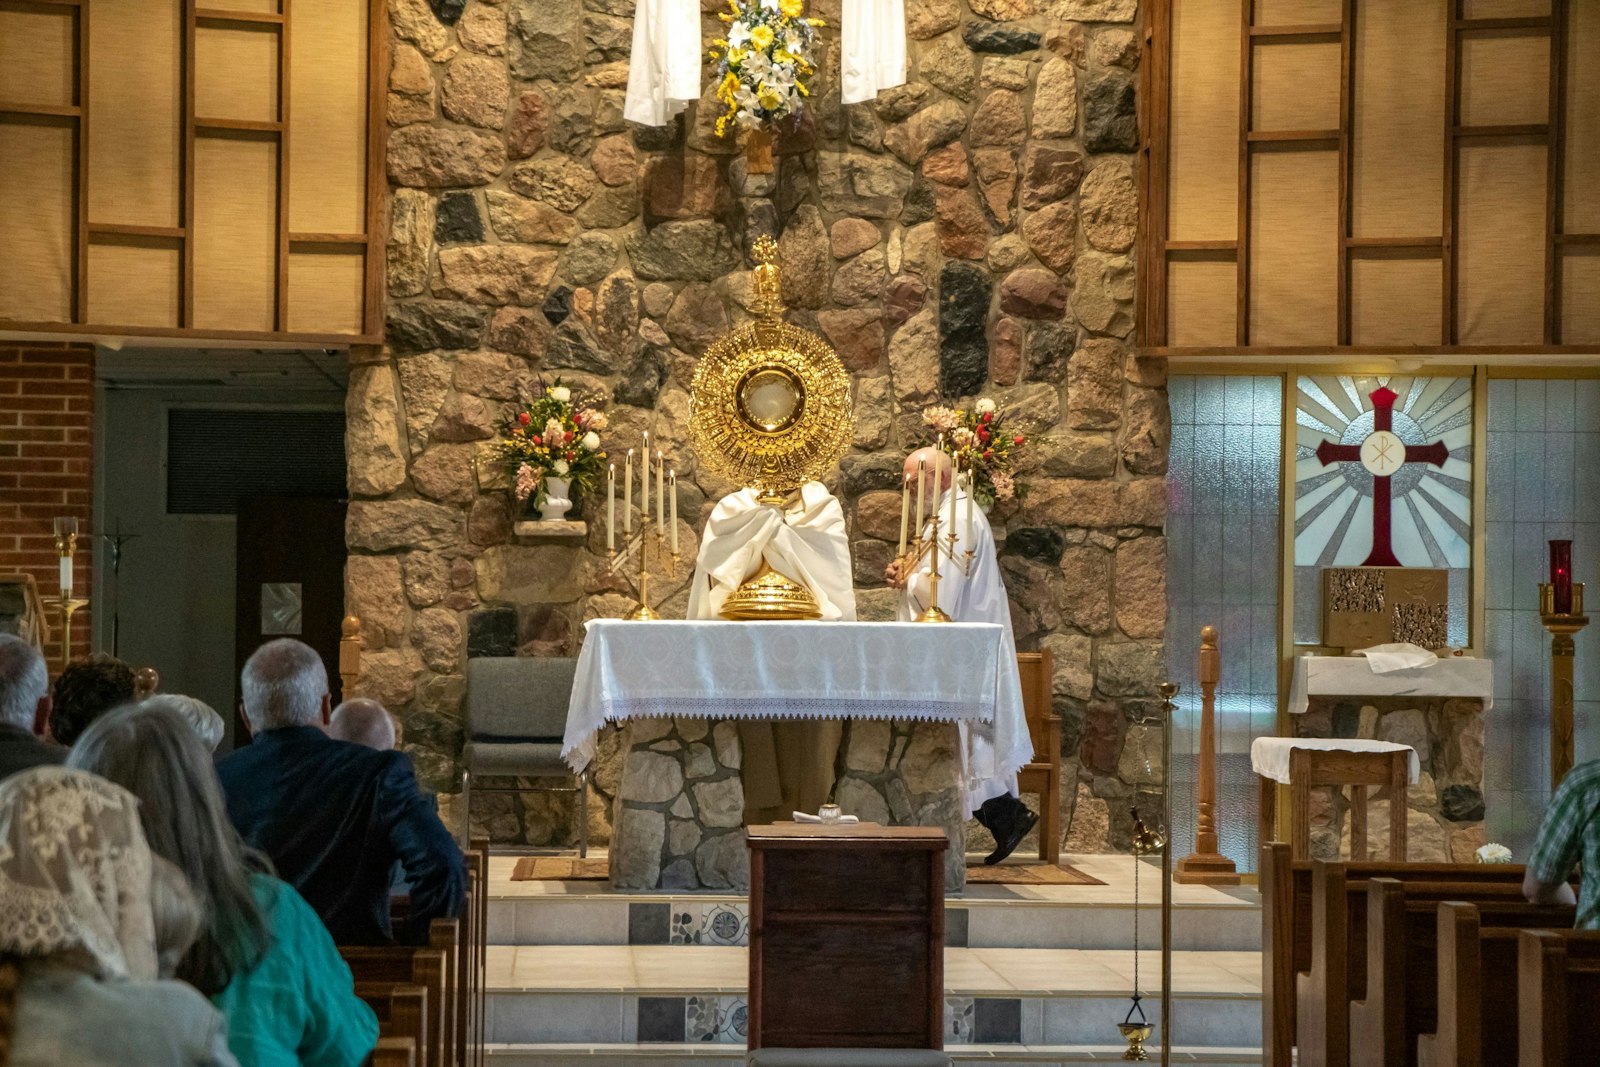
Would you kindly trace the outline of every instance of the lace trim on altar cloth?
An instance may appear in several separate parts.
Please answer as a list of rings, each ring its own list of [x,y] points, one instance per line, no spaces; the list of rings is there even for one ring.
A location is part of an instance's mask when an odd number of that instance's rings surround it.
[[[611,723],[643,718],[670,718],[781,720],[863,719],[868,720],[901,720],[931,722],[986,722],[993,718],[993,707],[975,705],[969,702],[932,699],[874,700],[866,702],[837,698],[777,698],[764,700],[741,697],[713,698],[697,696],[679,699],[658,697],[608,699],[604,701],[604,718]]]

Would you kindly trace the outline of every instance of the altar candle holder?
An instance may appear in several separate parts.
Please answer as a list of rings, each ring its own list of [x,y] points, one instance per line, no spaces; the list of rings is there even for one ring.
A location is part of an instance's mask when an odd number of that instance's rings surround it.
[[[647,504],[642,507],[638,529],[630,535],[625,533],[621,547],[610,552],[608,559],[608,573],[614,573],[637,555],[639,574],[637,587],[639,606],[625,618],[632,621],[653,621],[662,618],[651,606],[649,588],[652,575],[650,558],[653,550],[656,566],[669,578],[675,578],[680,560],[675,532],[661,516],[653,515]],[[676,480],[673,472],[672,487],[674,494],[671,514],[676,515]],[[625,507],[625,522],[631,521],[631,513]],[[647,457],[644,466],[648,481],[649,463]],[[615,533],[608,531],[608,539]]]
[[[59,517],[54,520],[53,533],[59,560],[60,596],[41,598],[44,604],[58,608],[61,614],[62,632],[61,661],[63,668],[70,662],[72,641],[72,618],[76,611],[87,606],[88,600],[73,598],[74,578],[74,557],[78,535],[78,520],[71,517]]]
[[[1568,611],[1558,611],[1558,589],[1554,583],[1540,583],[1540,615],[1543,626],[1552,635],[1551,654],[1551,785],[1552,793],[1572,767],[1575,759],[1574,736],[1574,679],[1575,635],[1587,625],[1589,620],[1584,613],[1583,583],[1571,583]]]
[[[929,606],[912,621],[919,622],[952,622],[951,616],[939,607],[938,589],[944,573],[941,569],[941,558],[953,569],[958,569],[965,576],[970,576],[975,553],[970,547],[962,552],[957,552],[958,536],[953,527],[940,535],[941,521],[940,511],[936,498],[926,527],[919,525],[916,535],[898,561],[898,571],[909,582],[911,576],[926,557],[930,560]],[[961,483],[958,476],[952,483],[953,488]],[[956,509],[952,506],[950,510],[953,515]],[[916,519],[920,523],[920,513]]]

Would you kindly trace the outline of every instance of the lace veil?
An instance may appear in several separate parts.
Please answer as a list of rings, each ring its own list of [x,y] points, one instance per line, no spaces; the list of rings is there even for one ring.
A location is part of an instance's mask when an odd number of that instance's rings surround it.
[[[98,977],[156,978],[157,972],[150,887],[152,863],[133,794],[97,776],[59,766],[42,766],[18,773],[0,782],[0,952],[26,957],[69,955],[85,956]]]

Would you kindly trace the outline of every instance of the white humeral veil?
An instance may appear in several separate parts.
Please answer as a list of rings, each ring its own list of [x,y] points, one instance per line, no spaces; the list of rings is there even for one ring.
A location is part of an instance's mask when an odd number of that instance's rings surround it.
[[[728,495],[716,505],[703,534],[686,614],[688,619],[716,619],[728,596],[759,569],[763,560],[778,572],[806,586],[817,599],[825,620],[855,620],[856,610],[848,541],[841,504],[819,481],[807,482],[784,508],[757,503],[757,490],[747,489]],[[743,750],[742,768],[748,824],[788,818],[793,810],[814,812],[825,801],[833,783],[834,763],[843,731],[839,720],[744,721],[737,723]]]
[[[636,9],[624,109],[625,119],[647,126],[663,126],[701,96],[701,66],[700,9],[697,0],[639,0]]]
[[[1024,711],[1019,673],[1014,655],[1000,666],[993,723],[959,723],[964,752],[967,816],[989,799],[1017,792],[1017,772],[1034,757]],[[991,525],[981,509],[974,509],[971,543],[966,536],[966,492],[958,492],[955,555],[961,561],[969,547],[973,552],[970,575],[941,558],[938,606],[956,621],[999,624],[1004,630],[1003,648],[1015,650],[1009,603],[1000,572]],[[898,614],[902,620],[911,620],[929,605],[931,562],[926,559],[907,583]],[[947,536],[952,488],[941,495],[939,507],[941,541]]]
[[[873,100],[880,90],[902,85],[906,80],[906,24],[903,0],[843,0],[841,16],[841,101],[846,104]]]

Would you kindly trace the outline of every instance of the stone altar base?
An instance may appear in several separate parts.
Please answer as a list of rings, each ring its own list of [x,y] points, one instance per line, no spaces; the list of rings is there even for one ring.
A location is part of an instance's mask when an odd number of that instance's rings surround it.
[[[1484,710],[1479,699],[1431,697],[1361,697],[1312,696],[1306,714],[1293,716],[1296,736],[1366,738],[1400,743],[1415,747],[1420,761],[1420,781],[1408,790],[1407,858],[1414,862],[1473,862],[1475,850],[1485,842],[1483,776]],[[1311,790],[1310,837],[1312,858],[1334,860],[1349,852],[1348,797],[1327,786]],[[1388,789],[1377,789],[1370,795],[1368,811],[1368,846],[1374,853],[1388,855]]]
[[[729,720],[639,719],[625,725],[622,775],[614,805],[610,865],[611,886],[619,889],[748,890],[749,874],[743,827],[742,753],[735,723]],[[940,826],[952,842],[946,857],[946,893],[960,893],[965,885],[964,826],[961,809],[959,736],[955,724],[853,720],[846,724],[835,799],[846,814],[887,825]]]

